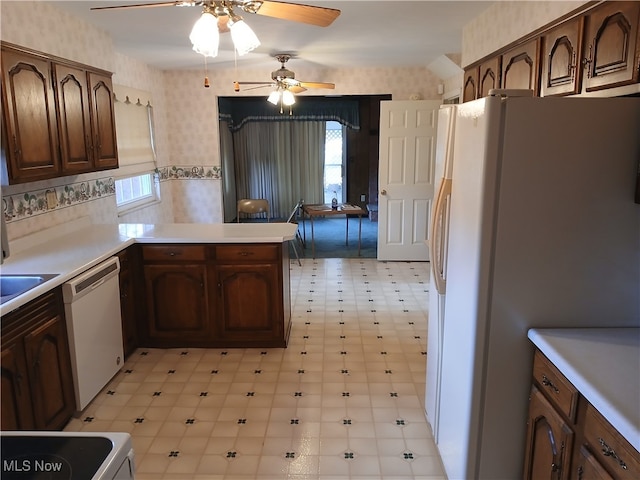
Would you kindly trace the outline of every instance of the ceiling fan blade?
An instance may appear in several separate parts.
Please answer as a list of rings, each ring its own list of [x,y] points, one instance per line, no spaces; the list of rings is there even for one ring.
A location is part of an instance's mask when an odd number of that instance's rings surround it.
[[[295,4],[271,0],[264,0],[260,6],[256,8],[252,8],[250,1],[246,8],[241,5],[238,6],[248,12],[277,18],[305,23],[322,27],[327,27],[340,15],[341,11],[336,9],[299,4]]]
[[[331,83],[315,82],[300,82],[300,86],[308,88],[332,89],[335,89],[335,84]]]
[[[91,7],[91,10],[111,10],[115,9],[138,8],[160,7],[171,6],[192,6],[197,4],[199,2],[191,1],[183,1],[178,0],[174,1],[157,3],[135,4],[127,5],[112,6],[98,7]]]
[[[242,85],[274,85],[274,82],[236,82],[237,84]]]
[[[247,91],[252,90],[264,88],[269,87],[274,85],[272,84],[263,84],[265,85],[260,85],[248,88],[244,88],[243,91]]]
[[[291,92],[295,94],[303,92],[308,90],[300,85],[295,85],[293,86],[289,86],[288,89]]]

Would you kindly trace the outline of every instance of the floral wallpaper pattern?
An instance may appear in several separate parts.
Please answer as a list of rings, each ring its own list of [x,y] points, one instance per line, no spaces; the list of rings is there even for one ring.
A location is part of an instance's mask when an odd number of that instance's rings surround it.
[[[117,52],[108,34],[56,8],[54,4],[24,0],[2,2],[0,33],[2,40],[114,72],[113,83],[150,91],[154,99],[154,119],[158,173],[161,183],[161,203],[119,217],[115,201],[114,186],[117,170],[104,179],[104,172],[29,184],[2,187],[3,212],[9,222],[7,233],[13,239],[84,216],[90,216],[94,223],[134,222],[139,223],[199,222],[206,223],[222,222],[223,217],[223,194],[220,165],[217,96],[235,96],[232,82],[266,75],[273,67],[244,69],[218,68],[209,71],[211,88],[202,87],[203,71],[160,71]],[[468,64],[586,2],[563,1],[525,2],[498,2],[464,28],[461,66]],[[419,66],[400,70],[382,68],[360,69],[296,69],[300,77],[325,79],[336,83],[335,95],[391,94],[392,98],[402,100],[419,96],[426,99],[440,97],[437,90],[442,81],[426,68]],[[447,91],[462,83],[460,79],[447,83]],[[241,93],[261,95],[260,91]]]
[[[217,165],[213,166],[176,166],[160,168],[156,169],[156,173],[158,174],[161,181],[171,179],[221,179],[221,167]]]

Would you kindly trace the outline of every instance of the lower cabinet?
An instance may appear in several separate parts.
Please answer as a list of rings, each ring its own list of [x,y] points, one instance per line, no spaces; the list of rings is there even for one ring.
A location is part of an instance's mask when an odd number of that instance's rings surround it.
[[[285,328],[290,326],[290,310],[282,291],[283,280],[281,255],[283,250],[281,245],[225,245],[215,247],[215,265],[210,267],[215,279],[215,296],[217,305],[216,314],[216,329],[220,339],[224,342],[249,346],[286,347]],[[288,290],[288,276],[286,284]]]
[[[540,351],[536,351],[534,359],[533,383],[530,398],[528,419],[527,442],[525,457],[524,478],[534,480],[542,478],[587,480],[598,479],[610,479],[627,480],[640,478],[640,455],[575,388]]]
[[[206,250],[204,245],[144,245],[142,249],[143,272],[146,303],[146,321],[143,325],[143,345],[159,347],[186,346],[207,346],[212,337],[207,290]]]
[[[189,347],[285,347],[290,328],[289,265],[288,250],[280,244],[202,245],[142,245],[142,256],[146,312],[146,320],[139,329],[141,346],[170,348]]]
[[[540,391],[533,385],[530,397],[527,440],[528,444],[525,477],[532,480],[545,478],[552,479],[569,479],[569,468],[574,437],[573,429],[551,405]]]
[[[2,430],[60,430],[65,426],[75,410],[75,401],[68,340],[67,336],[61,288],[57,288],[2,317],[2,394],[1,399],[2,409],[1,426]]]

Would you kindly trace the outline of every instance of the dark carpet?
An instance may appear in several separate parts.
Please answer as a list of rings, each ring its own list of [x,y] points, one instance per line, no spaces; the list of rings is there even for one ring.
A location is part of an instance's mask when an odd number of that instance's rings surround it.
[[[346,245],[346,218],[341,216],[314,218],[315,258],[358,258],[358,216],[349,218],[348,239],[348,245]],[[368,217],[362,217],[362,234],[360,254],[360,258],[377,258],[377,239],[378,223],[370,221]],[[299,232],[306,240],[304,250],[298,245],[298,251],[301,258],[312,258],[311,231],[311,223],[308,218],[303,222],[299,220]]]

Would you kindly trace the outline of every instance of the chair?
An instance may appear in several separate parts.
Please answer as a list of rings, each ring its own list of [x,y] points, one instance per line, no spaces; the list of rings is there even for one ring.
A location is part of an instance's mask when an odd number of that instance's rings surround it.
[[[237,201],[237,216],[236,218],[237,222],[240,222],[240,213],[249,214],[256,214],[265,213],[266,215],[267,222],[271,221],[270,220],[270,213],[269,204],[268,200],[264,199],[242,199]]]

